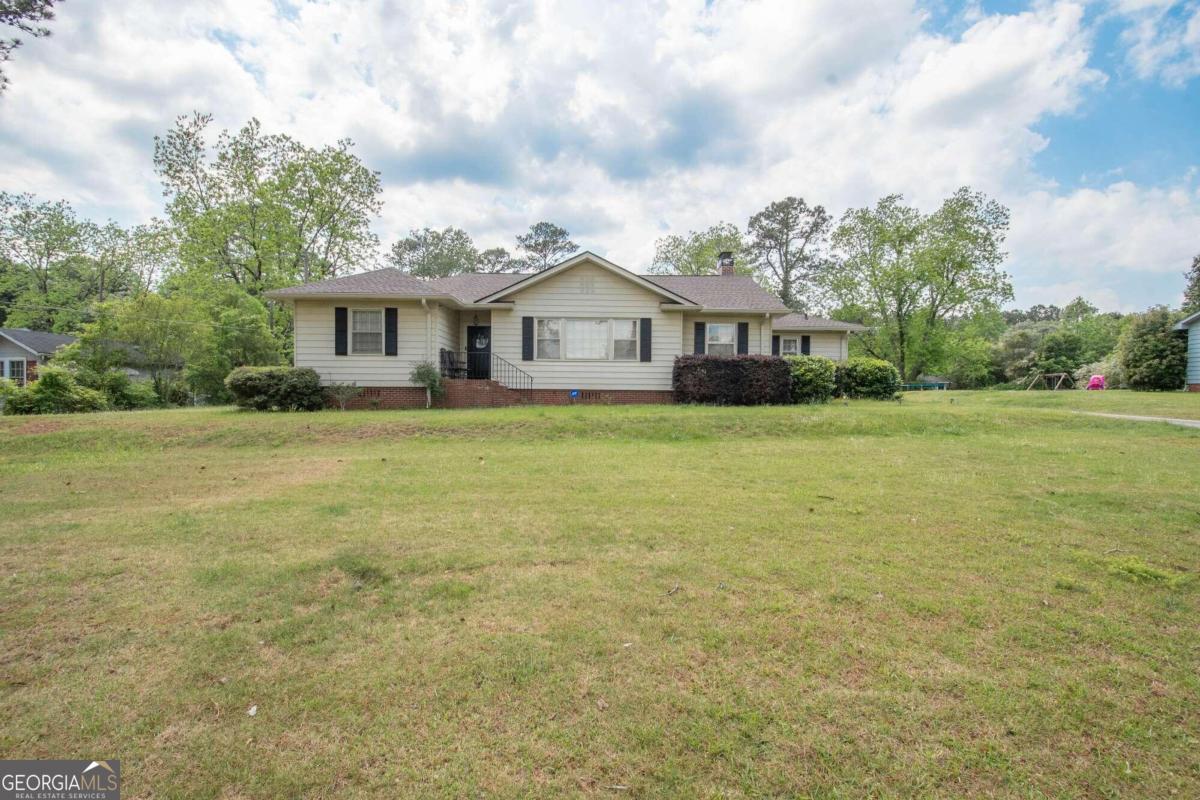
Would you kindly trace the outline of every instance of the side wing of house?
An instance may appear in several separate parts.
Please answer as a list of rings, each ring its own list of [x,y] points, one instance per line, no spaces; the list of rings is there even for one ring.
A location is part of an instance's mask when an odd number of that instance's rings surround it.
[[[779,355],[806,354],[825,357],[837,361],[845,361],[848,357],[848,331],[824,331],[810,330],[794,331],[776,330],[772,334],[779,337]]]
[[[492,308],[490,315],[494,352],[531,375],[536,389],[659,391],[671,391],[674,358],[682,352],[681,311],[664,310],[664,296],[595,263],[585,262],[505,297],[511,308]]]

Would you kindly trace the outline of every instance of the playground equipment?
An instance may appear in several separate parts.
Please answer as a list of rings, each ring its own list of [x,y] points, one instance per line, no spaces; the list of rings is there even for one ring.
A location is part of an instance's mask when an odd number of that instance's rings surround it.
[[[1042,388],[1054,391],[1065,388],[1072,389],[1076,386],[1070,373],[1039,373],[1032,378],[1026,388],[1026,390],[1031,390],[1041,381]]]

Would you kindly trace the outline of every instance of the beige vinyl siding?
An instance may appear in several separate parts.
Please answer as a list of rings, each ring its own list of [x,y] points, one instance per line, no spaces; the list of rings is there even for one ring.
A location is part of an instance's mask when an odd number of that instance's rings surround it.
[[[681,331],[683,352],[690,354],[694,353],[694,322],[737,324],[743,322],[749,323],[748,354],[771,354],[770,326],[768,319],[761,315],[740,316],[733,314],[684,313]]]
[[[781,337],[781,355],[783,346],[783,339],[788,338],[800,339],[804,335],[810,336],[810,355],[821,356],[838,361],[842,361],[848,359],[848,334],[842,332],[816,331],[781,331],[777,330],[773,333]],[[800,346],[798,340],[797,347],[797,353]]]
[[[336,302],[323,300],[296,300],[295,305],[295,366],[315,369],[324,383],[338,382],[355,383],[360,386],[411,386],[408,376],[414,364],[428,358],[426,347],[427,319],[425,310],[417,302],[350,300]],[[397,307],[397,336],[398,356],[370,355],[356,355],[338,356],[334,354],[334,309],[337,305],[349,308],[374,308]]]
[[[670,390],[674,357],[681,353],[679,312],[665,312],[660,309],[661,296],[594,264],[583,263],[511,296],[515,307],[511,310],[492,310],[491,317],[494,352],[533,376],[535,389],[595,389]],[[651,362],[631,361],[573,361],[565,360],[521,361],[522,338],[521,321],[524,316],[541,317],[650,318],[652,322],[652,358]],[[463,311],[464,317],[473,312]]]
[[[455,351],[459,350],[458,323],[458,311],[440,305],[436,312],[435,350],[434,357],[435,363],[441,349]]]

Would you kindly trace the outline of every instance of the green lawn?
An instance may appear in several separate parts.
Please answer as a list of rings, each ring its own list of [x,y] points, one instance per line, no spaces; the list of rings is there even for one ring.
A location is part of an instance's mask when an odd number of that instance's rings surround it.
[[[1073,408],[1197,417],[1200,395],[912,394],[902,404],[858,402],[817,408],[575,408],[258,415],[219,409],[0,420],[0,757],[120,757],[128,798],[463,797],[1200,797],[1200,430],[1081,416]]]

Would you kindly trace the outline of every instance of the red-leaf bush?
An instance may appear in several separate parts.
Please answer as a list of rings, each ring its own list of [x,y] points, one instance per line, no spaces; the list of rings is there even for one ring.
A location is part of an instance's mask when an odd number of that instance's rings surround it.
[[[718,405],[757,405],[790,403],[791,375],[788,364],[781,358],[772,356],[750,355],[731,356],[685,355],[676,357],[673,372],[673,387],[677,402]]]

